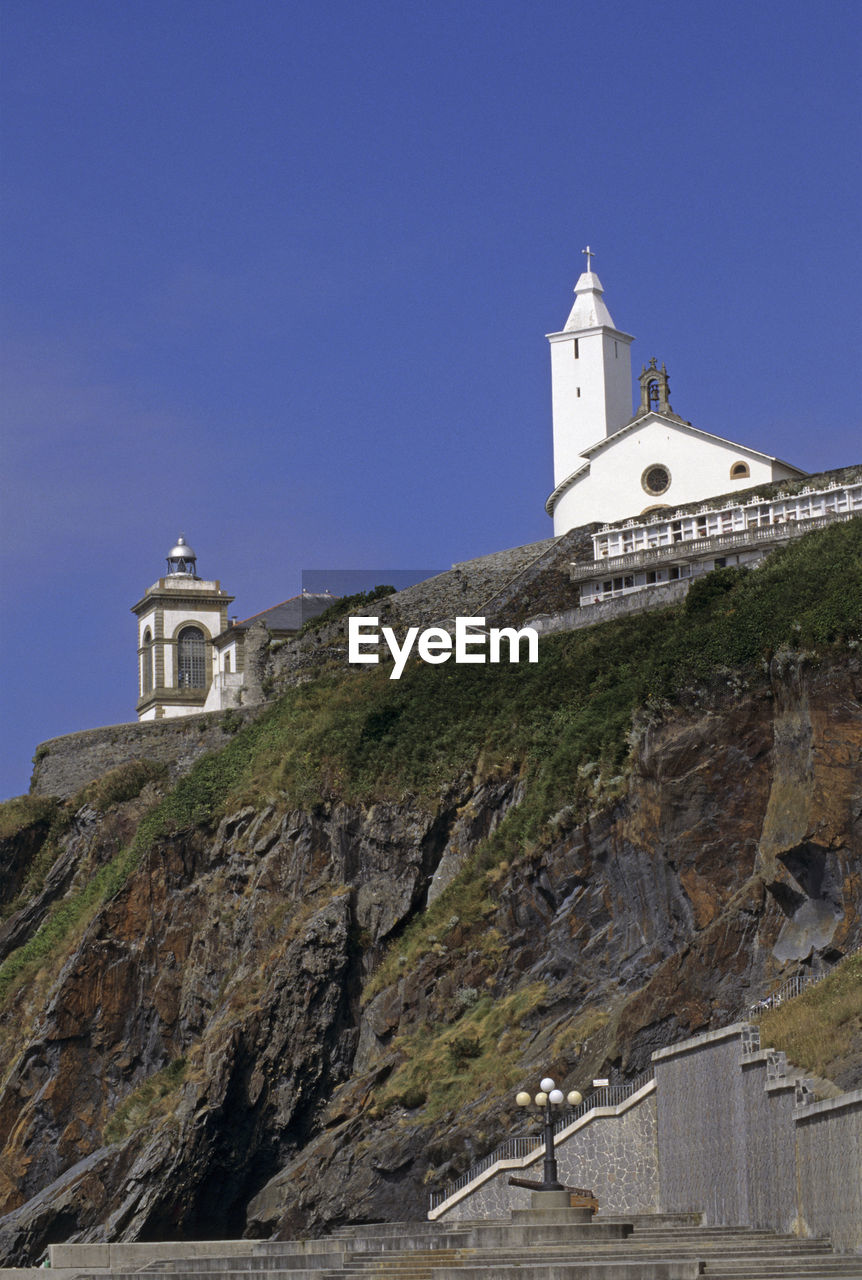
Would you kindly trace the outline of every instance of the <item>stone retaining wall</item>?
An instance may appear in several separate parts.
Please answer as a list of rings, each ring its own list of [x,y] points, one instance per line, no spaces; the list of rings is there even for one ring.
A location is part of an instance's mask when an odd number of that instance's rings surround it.
[[[658,1210],[658,1178],[656,1136],[656,1113],[654,1084],[650,1082],[618,1106],[598,1108],[589,1112],[559,1134],[556,1145],[559,1179],[565,1185],[592,1189],[605,1213],[646,1213]],[[503,1217],[511,1210],[530,1207],[530,1190],[509,1186],[509,1176],[541,1181],[544,1146],[539,1146],[525,1158],[500,1161],[489,1169],[480,1186],[438,1216],[446,1222]]]
[[[819,1103],[812,1103],[801,1074],[788,1065],[783,1053],[760,1048],[758,1028],[743,1022],[675,1045],[652,1056],[656,1073],[660,1195],[662,1211],[701,1211],[709,1224],[743,1226],[830,1236],[837,1250],[862,1252],[862,1089]]]
[[[482,605],[557,543],[553,538],[454,564],[452,569],[409,587],[390,598],[402,625],[427,625],[449,617],[475,615]]]
[[[168,766],[170,778],[175,779],[187,773],[200,756],[225,746],[240,724],[260,713],[261,707],[195,715],[160,721],[138,722],[91,729],[48,740],[37,747],[30,789],[31,794],[56,796],[67,800],[88,783],[102,776],[112,768],[130,761],[148,759]]]
[[[758,1027],[740,1023],[678,1043],[653,1055],[655,1080],[618,1107],[594,1110],[558,1136],[557,1157],[561,1182],[593,1189],[604,1213],[649,1212],[702,1214],[705,1224],[794,1232],[802,1236],[829,1236],[838,1252],[862,1252],[862,1088],[823,1102],[812,1102],[806,1082],[778,1050],[760,1048]],[[529,1192],[507,1186],[510,1175],[541,1179],[542,1149],[523,1160],[502,1161],[434,1214],[445,1222],[499,1216],[524,1205]]]
[[[812,1236],[830,1235],[836,1249],[862,1254],[862,1095],[861,1088],[837,1098],[811,1104],[795,1117],[796,1157],[798,1173],[800,1210],[799,1229]]]
[[[683,579],[659,585],[584,607],[578,607],[549,616],[543,615],[529,618],[528,622],[540,635],[574,630],[678,603],[686,597],[691,584],[691,579]]]

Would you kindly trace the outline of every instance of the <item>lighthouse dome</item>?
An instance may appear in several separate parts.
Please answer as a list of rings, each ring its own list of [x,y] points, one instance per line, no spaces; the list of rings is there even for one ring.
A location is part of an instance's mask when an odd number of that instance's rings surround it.
[[[170,550],[167,558],[168,570],[168,575],[179,574],[190,575],[194,576],[196,572],[196,556],[194,550],[187,544],[182,534],[178,537],[176,545]]]

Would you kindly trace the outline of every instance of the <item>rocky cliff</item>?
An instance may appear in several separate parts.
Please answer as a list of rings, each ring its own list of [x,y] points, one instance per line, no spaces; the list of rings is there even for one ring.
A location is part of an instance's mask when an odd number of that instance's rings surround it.
[[[646,1067],[653,1049],[733,1019],[790,972],[827,967],[861,940],[862,730],[859,599],[846,586],[862,580],[859,531],[843,528],[758,575],[718,575],[677,610],[547,641],[538,669],[411,668],[397,685],[380,673],[325,677],[293,691],[175,786],[157,767],[125,766],[63,804],[36,797],[10,803],[0,826],[4,917],[0,931],[0,1258],[8,1264],[36,1260],[53,1240],[298,1234],[344,1222],[422,1216],[428,1193],[512,1131],[511,1094],[545,1070],[577,1088],[600,1072],[622,1080]],[[860,1083],[852,1067],[839,1084]]]

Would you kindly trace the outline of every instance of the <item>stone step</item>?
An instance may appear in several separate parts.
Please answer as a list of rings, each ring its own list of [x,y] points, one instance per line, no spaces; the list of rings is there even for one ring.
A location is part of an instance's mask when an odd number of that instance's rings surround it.
[[[735,1280],[752,1277],[791,1276],[795,1278],[819,1277],[824,1275],[851,1277],[855,1280],[862,1280],[862,1260],[859,1256],[833,1255],[827,1257],[811,1259],[804,1258],[767,1261],[754,1261],[743,1259],[729,1258],[707,1262],[704,1274],[710,1277],[731,1277]]]
[[[317,1257],[237,1257],[221,1259],[191,1258],[172,1266],[162,1263],[142,1274],[156,1274],[165,1280],[171,1276],[218,1276],[219,1280],[244,1280],[307,1277],[326,1272],[342,1275],[401,1274],[443,1265],[501,1267],[520,1267],[538,1262],[535,1249],[496,1249],[488,1250],[396,1249],[370,1253],[321,1254]],[[694,1231],[688,1240],[676,1244],[672,1253],[655,1242],[635,1241],[631,1238],[623,1245],[593,1244],[588,1249],[557,1244],[542,1248],[541,1264],[608,1263],[615,1260],[628,1263],[661,1261],[671,1256],[681,1260],[704,1260],[711,1267],[729,1269],[738,1278],[752,1270],[778,1266],[786,1276],[788,1266],[807,1271],[828,1266],[833,1256],[826,1242],[762,1236],[740,1240],[739,1233],[725,1230],[710,1241],[701,1238],[701,1231]]]
[[[613,1214],[601,1210],[595,1215],[597,1221],[621,1221],[630,1222],[637,1228],[645,1225],[698,1227],[702,1225],[703,1216],[702,1212],[654,1213]]]
[[[250,1270],[270,1273],[275,1270],[292,1267],[296,1269],[303,1265],[313,1265],[319,1268],[331,1268],[343,1265],[345,1254],[344,1248],[333,1248],[330,1241],[320,1241],[321,1248],[298,1251],[287,1250],[277,1254],[255,1254],[220,1257],[192,1257],[151,1263],[134,1273],[143,1276],[161,1277],[168,1273],[199,1276],[203,1271],[216,1271],[223,1273],[230,1271],[245,1272]]]
[[[385,1280],[438,1280],[695,1280],[702,1275],[701,1264],[696,1260],[680,1260],[676,1258],[646,1262],[522,1262],[513,1264],[477,1261],[471,1265],[450,1265],[415,1269],[408,1266],[386,1271],[324,1271],[320,1280],[369,1280],[372,1276]]]
[[[263,1271],[243,1270],[231,1272],[218,1268],[199,1270],[194,1274],[204,1280],[212,1276],[212,1280],[323,1280],[323,1276],[332,1274],[343,1276],[345,1272],[340,1268],[332,1269],[318,1266],[310,1261],[307,1265],[297,1268],[289,1267],[281,1269]],[[112,1269],[96,1272],[76,1272],[77,1280],[106,1280],[107,1276],[114,1280],[140,1280],[142,1274],[152,1274],[143,1270],[133,1271],[122,1271]],[[181,1280],[189,1274],[185,1270],[168,1271],[158,1273],[170,1280]]]
[[[483,1268],[434,1268],[431,1280],[493,1280],[534,1280],[698,1280],[702,1274],[701,1265],[697,1260],[664,1259],[647,1262],[616,1261],[612,1262],[528,1263],[522,1266],[494,1268],[493,1272]]]
[[[381,1252],[393,1249],[430,1248],[459,1248],[472,1246],[472,1232],[445,1233],[434,1236],[429,1236],[423,1233],[402,1232],[397,1235],[377,1235],[357,1236],[349,1240],[340,1238],[336,1244],[347,1252]],[[272,1254],[276,1250],[270,1249],[267,1253]]]
[[[375,1234],[394,1234],[426,1231],[431,1234],[470,1226],[481,1219],[453,1220],[445,1222],[428,1221],[399,1221],[356,1224],[358,1223],[345,1224],[332,1229],[329,1233],[329,1238],[338,1238],[368,1232]]]
[[[787,1240],[774,1243],[736,1244],[730,1247],[723,1241],[708,1245],[695,1241],[687,1243],[684,1249],[678,1248],[674,1253],[713,1258],[737,1257],[754,1260],[778,1258],[795,1258],[802,1261],[834,1256],[827,1244],[802,1240]],[[382,1254],[345,1254],[344,1266],[353,1269],[366,1269],[388,1263],[392,1264],[405,1259],[426,1260],[442,1262],[449,1256],[464,1258],[480,1257],[509,1262],[535,1260],[536,1250],[528,1248],[512,1249],[497,1248],[452,1251],[436,1250],[429,1251],[395,1250]],[[638,1260],[649,1257],[671,1256],[669,1251],[652,1244],[630,1245],[627,1241],[626,1245],[556,1246],[542,1247],[541,1257],[550,1261],[564,1261],[594,1258],[601,1260],[616,1257]]]
[[[758,1268],[743,1267],[739,1269],[727,1270],[720,1266],[717,1270],[707,1264],[703,1274],[706,1280],[763,1280],[862,1280],[862,1265],[857,1258],[842,1262],[838,1261],[825,1263],[819,1267],[811,1269],[803,1269],[790,1265],[784,1267]]]
[[[529,1211],[512,1219],[460,1222],[457,1230],[423,1222],[352,1225],[320,1240],[177,1243],[173,1259],[165,1242],[151,1246],[157,1256],[146,1265],[146,1245],[62,1246],[71,1261],[78,1250],[86,1268],[72,1272],[74,1280],[140,1280],[148,1275],[155,1280],[688,1280],[699,1275],[709,1280],[862,1280],[862,1259],[833,1254],[828,1240],[799,1238],[756,1229],[700,1225],[700,1214],[598,1216],[591,1222],[574,1222],[567,1208]],[[114,1250],[110,1267],[98,1270],[104,1250]],[[608,1230],[625,1238],[602,1239]],[[11,1280],[33,1280],[22,1275]]]

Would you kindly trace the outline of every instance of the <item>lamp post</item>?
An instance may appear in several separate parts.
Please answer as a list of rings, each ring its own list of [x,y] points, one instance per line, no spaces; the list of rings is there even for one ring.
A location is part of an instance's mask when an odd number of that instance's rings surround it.
[[[540,1081],[540,1091],[533,1097],[526,1091],[519,1092],[516,1096],[516,1104],[525,1108],[535,1105],[539,1110],[543,1120],[545,1148],[542,1191],[561,1191],[566,1190],[558,1179],[557,1167],[554,1144],[554,1108],[559,1108],[565,1100],[572,1107],[579,1105],[582,1100],[581,1093],[572,1091],[565,1097],[552,1078],[546,1077]]]

